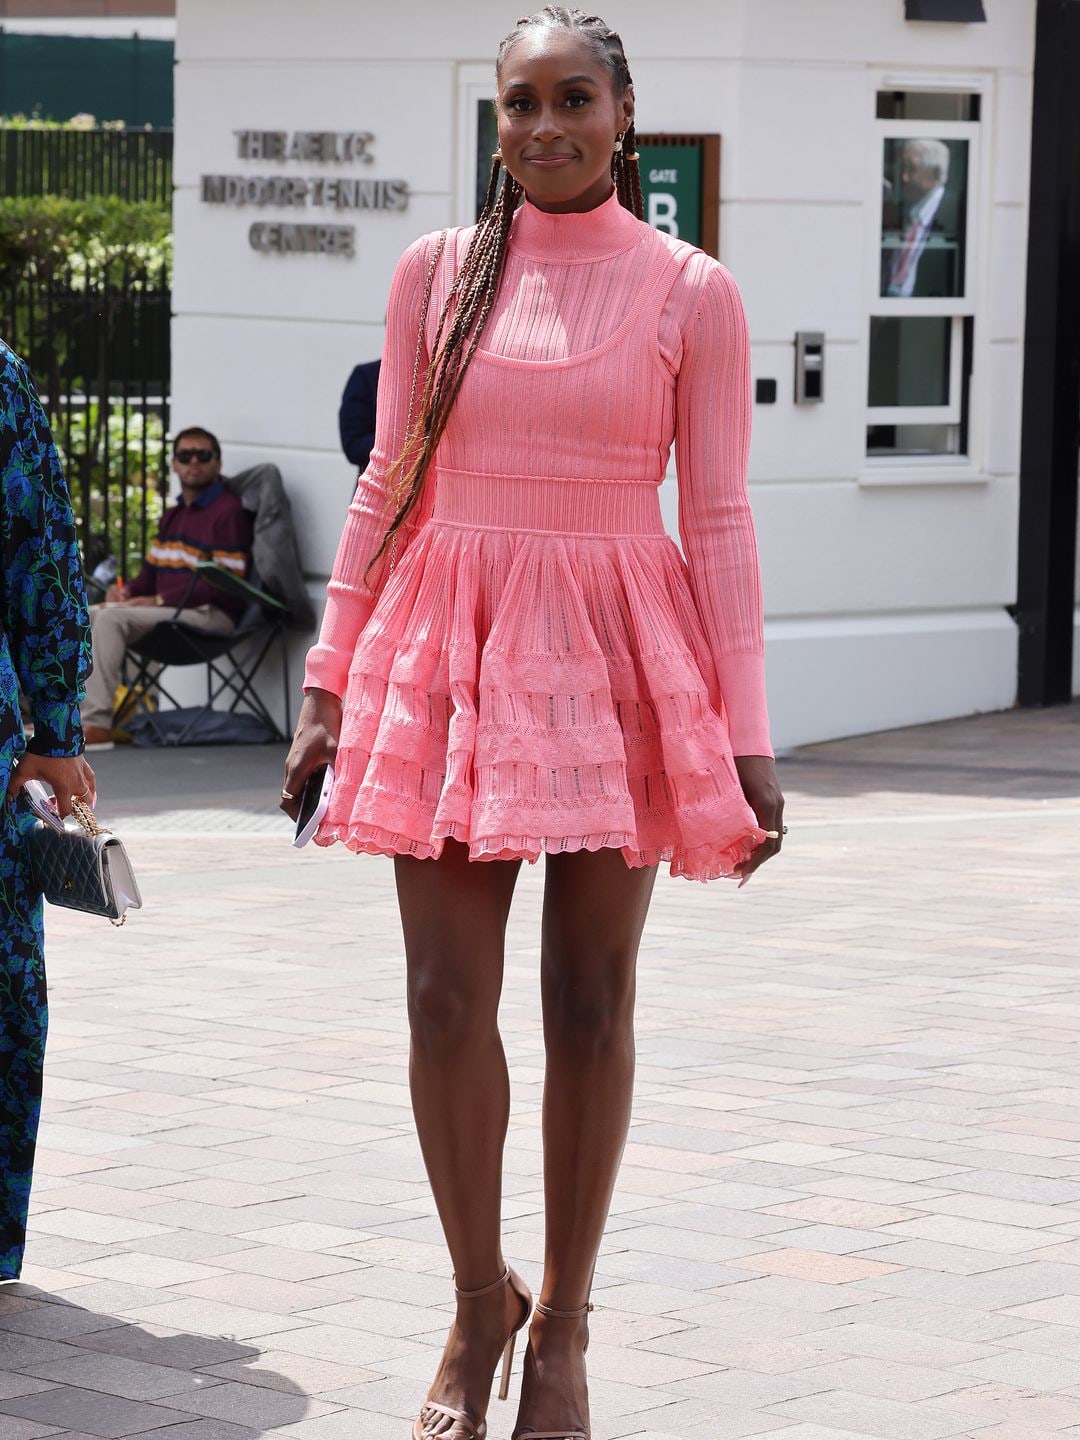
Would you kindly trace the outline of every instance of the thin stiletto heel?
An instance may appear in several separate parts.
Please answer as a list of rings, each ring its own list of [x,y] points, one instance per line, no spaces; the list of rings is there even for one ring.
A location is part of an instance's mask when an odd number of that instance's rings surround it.
[[[522,1302],[521,1318],[510,1333],[502,1353],[502,1369],[498,1397],[504,1401],[507,1397],[517,1334],[530,1320],[533,1308],[533,1299],[523,1282],[507,1267],[500,1279],[490,1285],[474,1291],[455,1290],[458,1299],[472,1299],[487,1295],[507,1285],[511,1286]],[[487,1433],[486,1418],[476,1418],[463,1411],[455,1409],[429,1397],[424,1403],[412,1429],[413,1440],[433,1440],[437,1427],[440,1431],[446,1429],[446,1420],[458,1423],[472,1440],[485,1440]]]
[[[504,1351],[502,1369],[498,1398],[504,1402],[508,1397],[509,1388],[515,1350],[517,1334],[516,1330],[511,1333]]]

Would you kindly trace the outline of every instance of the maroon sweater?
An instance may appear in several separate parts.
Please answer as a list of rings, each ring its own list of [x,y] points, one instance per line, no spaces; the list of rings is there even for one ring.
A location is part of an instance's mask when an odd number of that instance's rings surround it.
[[[188,505],[182,498],[164,513],[160,527],[140,572],[127,586],[128,596],[161,595],[164,604],[178,607],[187,595],[195,562],[209,560],[245,579],[251,558],[254,519],[242,506],[241,500],[217,481]],[[230,596],[202,580],[197,580],[187,602],[190,606],[213,605],[237,620],[245,607],[244,601]]]

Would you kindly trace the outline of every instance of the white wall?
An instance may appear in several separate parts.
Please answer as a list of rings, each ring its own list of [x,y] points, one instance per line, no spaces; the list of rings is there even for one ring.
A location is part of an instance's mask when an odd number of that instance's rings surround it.
[[[721,257],[739,280],[751,323],[755,374],[778,379],[778,404],[756,407],[751,476],[766,585],[775,742],[784,745],[1010,705],[1015,694],[1015,629],[1003,608],[1014,599],[1023,289],[1035,0],[997,0],[983,25],[906,24],[900,5],[851,0],[677,0],[660,10],[639,0],[621,0],[617,17],[631,58],[641,129],[722,133]],[[378,355],[387,287],[396,257],[415,234],[461,220],[470,200],[462,191],[466,82],[488,73],[497,40],[517,13],[485,0],[464,9],[418,0],[406,6],[286,0],[178,0],[174,423],[205,423],[221,435],[230,468],[270,457],[282,465],[298,515],[304,559],[318,592],[328,571],[354,476],[338,449],[335,411],[351,364]],[[864,451],[870,232],[878,204],[874,91],[921,82],[983,89],[984,182],[976,222],[980,258],[972,462],[881,475],[867,467]],[[259,173],[286,168],[236,159],[234,128],[373,130],[376,163],[346,172],[409,180],[413,194],[407,212],[356,217],[358,258],[257,255],[246,244],[251,218],[302,218],[203,205],[196,188],[200,173]],[[801,328],[827,334],[826,404],[799,408],[792,402],[793,336]]]

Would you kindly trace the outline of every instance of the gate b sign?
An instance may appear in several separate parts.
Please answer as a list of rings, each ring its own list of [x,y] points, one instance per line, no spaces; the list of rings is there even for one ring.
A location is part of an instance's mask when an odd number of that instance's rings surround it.
[[[637,145],[644,206],[644,219],[651,225],[716,257],[718,245],[719,135],[654,135],[639,136]]]

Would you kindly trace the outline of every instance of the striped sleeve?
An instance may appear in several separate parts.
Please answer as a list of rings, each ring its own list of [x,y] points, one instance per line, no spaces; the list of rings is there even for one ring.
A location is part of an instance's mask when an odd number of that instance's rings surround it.
[[[400,259],[392,282],[388,305],[386,336],[377,394],[374,446],[365,472],[359,477],[327,589],[327,601],[319,639],[308,653],[304,689],[321,688],[343,697],[357,641],[389,573],[386,554],[369,573],[368,567],[390,522],[385,477],[405,443],[424,282],[438,236],[428,235],[413,243]],[[396,553],[398,559],[430,509],[436,478],[430,469],[426,479],[426,497],[399,532]],[[417,394],[423,389],[428,357],[424,350],[418,372]]]
[[[249,555],[244,550],[234,549],[214,548],[211,552],[211,559],[217,564],[243,578],[247,575]]]
[[[679,498],[679,529],[695,597],[717,669],[734,755],[772,755],[765,689],[763,602],[756,540],[747,487],[751,411],[749,336],[743,308],[734,280],[722,266],[712,263],[700,289],[698,302],[682,333],[682,354],[677,377],[676,457]]]
[[[215,514],[210,540],[210,559],[241,578],[247,577],[252,545],[252,517],[237,503],[221,508],[220,514]]]

